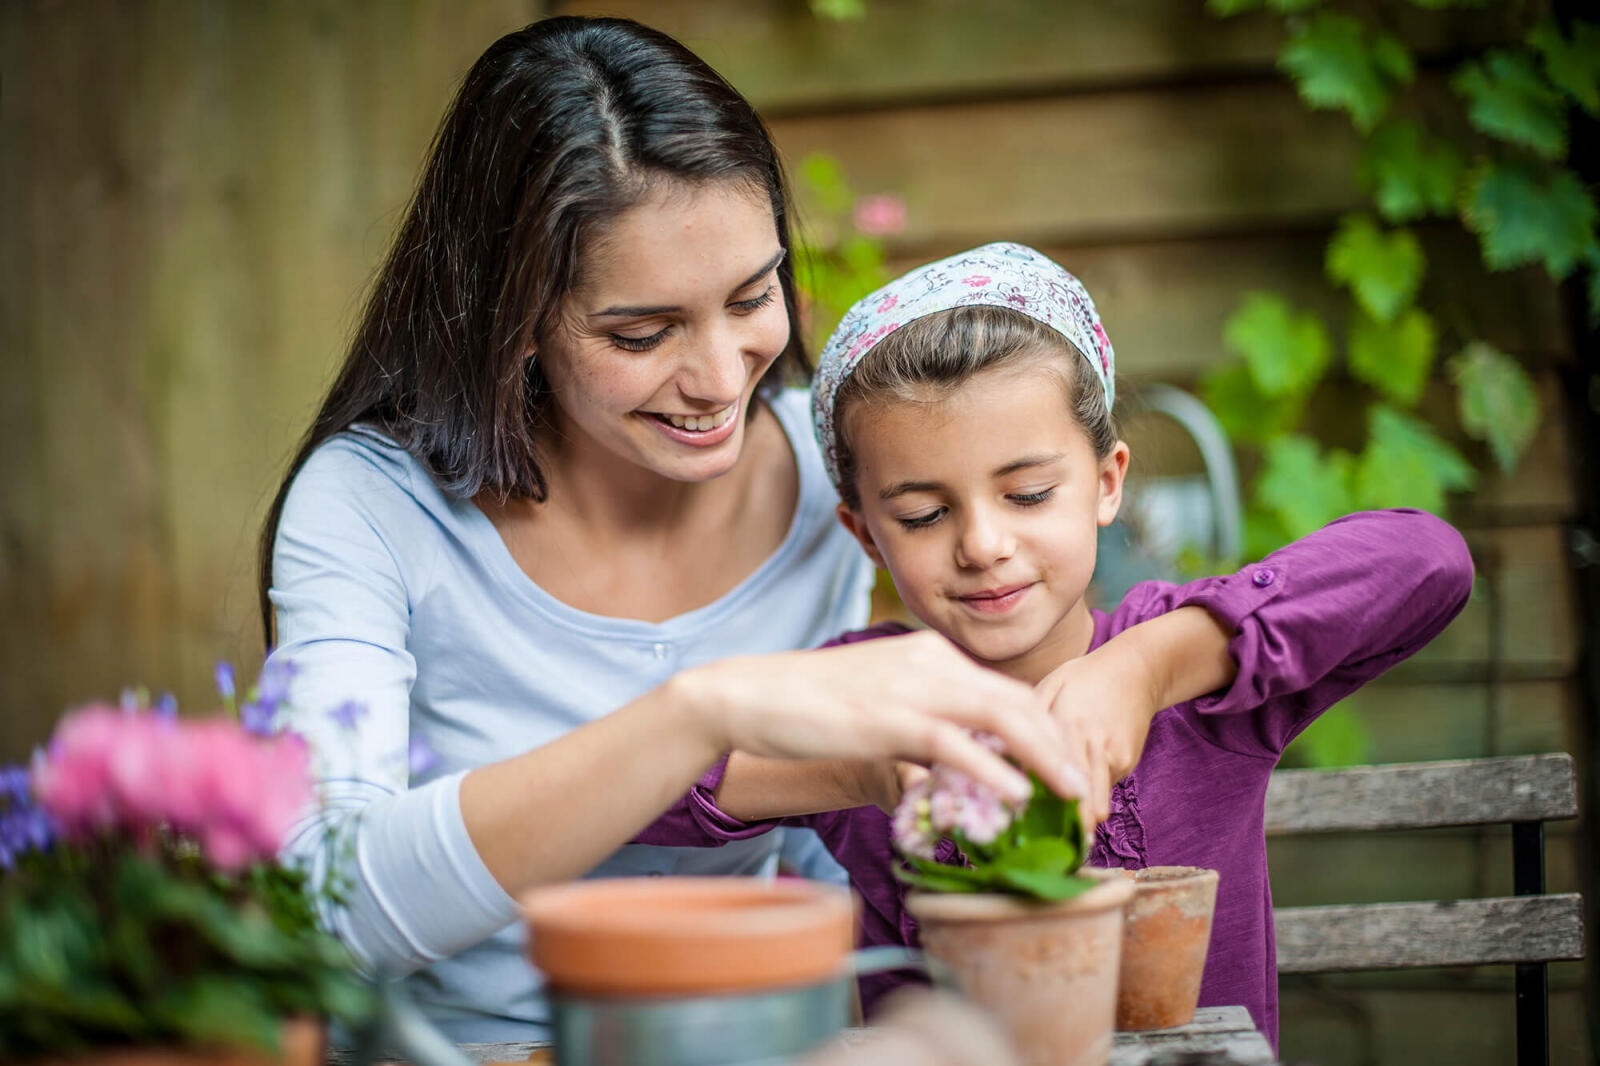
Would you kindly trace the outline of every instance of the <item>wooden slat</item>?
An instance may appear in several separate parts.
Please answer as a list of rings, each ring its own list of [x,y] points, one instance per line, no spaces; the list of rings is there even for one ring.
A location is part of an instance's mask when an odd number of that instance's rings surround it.
[[[1582,899],[1576,892],[1557,895],[1414,903],[1398,903],[1277,909],[1274,915],[1279,973],[1313,973],[1424,967],[1435,967],[1583,959],[1584,950]]]
[[[821,20],[795,0],[571,0],[555,5],[560,13],[621,15],[642,21],[681,38],[768,113],[875,105],[950,95],[1076,90],[1113,85],[1255,72],[1273,78],[1283,20],[1269,14],[1217,20],[1191,0],[1119,0],[1115,3],[1042,3],[1037,0],[869,0],[862,20]],[[1449,12],[1449,18],[1399,5],[1385,10],[1385,22],[1424,57],[1468,45],[1514,38],[1508,10]]]
[[[1265,822],[1267,834],[1437,827],[1573,818],[1577,813],[1576,782],[1573,759],[1566,753],[1359,767],[1333,770],[1284,770],[1273,773],[1267,793]]]

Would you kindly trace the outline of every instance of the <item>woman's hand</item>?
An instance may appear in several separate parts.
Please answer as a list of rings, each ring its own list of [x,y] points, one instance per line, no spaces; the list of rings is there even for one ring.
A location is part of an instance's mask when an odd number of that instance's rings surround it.
[[[946,639],[930,631],[812,651],[733,658],[683,672],[670,683],[720,749],[778,758],[900,760],[924,766],[937,762],[955,767],[1019,802],[1032,794],[1027,776],[970,737],[978,729],[998,736],[1024,767],[1035,771],[1050,788],[1067,795],[1078,795],[1082,783],[1068,763],[1068,748],[1061,728],[1051,719],[1042,696],[1026,685],[975,664]],[[873,802],[886,802],[889,789]]]
[[[1110,787],[1133,770],[1142,754],[1151,720],[1162,709],[1216,690],[1231,682],[1238,668],[1227,650],[1232,633],[1203,607],[1186,606],[1131,627],[1088,654],[1066,662],[1047,675],[1036,687],[1064,734],[1070,757],[1088,776],[1084,819],[1091,827],[1110,815]]]

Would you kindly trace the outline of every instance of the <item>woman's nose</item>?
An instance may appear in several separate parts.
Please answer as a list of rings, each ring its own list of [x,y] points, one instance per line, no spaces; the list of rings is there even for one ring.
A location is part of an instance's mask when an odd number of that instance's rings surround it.
[[[958,561],[962,566],[981,569],[990,567],[1010,557],[1015,551],[1015,539],[1001,516],[986,508],[973,508],[967,513],[957,548]]]
[[[743,344],[738,330],[723,328],[709,331],[703,343],[687,353],[679,379],[679,388],[688,397],[722,406],[735,402],[742,393],[747,382],[747,370]]]

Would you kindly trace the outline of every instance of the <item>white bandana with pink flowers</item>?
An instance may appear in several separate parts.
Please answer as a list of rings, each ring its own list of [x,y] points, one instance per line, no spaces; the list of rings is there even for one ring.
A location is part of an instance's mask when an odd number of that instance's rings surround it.
[[[917,268],[857,302],[843,318],[824,346],[814,378],[812,404],[816,435],[832,480],[838,486],[837,447],[833,405],[838,389],[870,349],[895,330],[919,317],[959,307],[981,305],[1011,308],[1054,329],[1077,347],[1093,368],[1104,390],[1108,411],[1114,400],[1114,352],[1089,294],[1081,282],[1047,257],[1024,245],[1003,242],[990,244]]]

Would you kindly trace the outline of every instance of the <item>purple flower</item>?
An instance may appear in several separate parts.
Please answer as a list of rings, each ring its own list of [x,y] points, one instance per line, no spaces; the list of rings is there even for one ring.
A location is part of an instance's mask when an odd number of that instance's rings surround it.
[[[154,710],[158,717],[169,720],[175,719],[178,713],[178,705],[176,697],[170,692],[164,692],[156,702]]]
[[[224,702],[232,701],[236,695],[235,678],[233,666],[228,661],[220,661],[215,665],[214,672],[215,684],[221,697]]]
[[[7,798],[14,804],[26,804],[31,802],[31,778],[27,768],[16,763],[0,767],[0,797]]]
[[[271,736],[274,732],[274,723],[277,712],[276,705],[253,700],[242,705],[239,712],[240,723],[246,732],[260,736]]]
[[[350,700],[343,703],[328,714],[331,720],[344,729],[353,731],[359,721],[367,715],[368,709],[365,704],[354,700]]]
[[[270,658],[263,666],[257,682],[256,700],[275,707],[279,704],[286,702],[289,697],[290,683],[298,668],[291,660],[280,658]]]
[[[408,768],[411,775],[418,776],[426,774],[439,764],[440,758],[423,737],[414,734],[410,739],[407,752]]]

